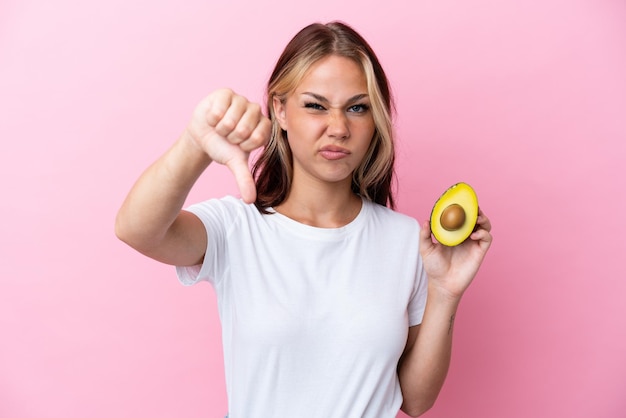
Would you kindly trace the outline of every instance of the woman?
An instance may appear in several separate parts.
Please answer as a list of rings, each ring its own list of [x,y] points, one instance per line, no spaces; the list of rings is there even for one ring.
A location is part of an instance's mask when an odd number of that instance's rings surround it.
[[[177,142],[140,177],[120,209],[115,226],[118,237],[149,257],[175,266],[184,285],[208,280],[216,290],[221,321],[230,417],[395,417],[399,409],[415,417],[432,407],[444,382],[450,359],[453,319],[462,295],[473,279],[491,242],[489,220],[480,212],[477,230],[461,245],[450,249],[432,241],[428,222],[420,228],[414,219],[393,211],[392,179],[394,158],[391,117],[392,101],[385,73],[367,42],[345,23],[307,25],[285,48],[268,83],[266,117],[259,106],[226,88],[212,93],[196,107],[191,121]],[[191,186],[213,161],[230,167],[242,196],[214,199],[182,209]],[[251,173],[247,162],[250,151],[263,148]]]

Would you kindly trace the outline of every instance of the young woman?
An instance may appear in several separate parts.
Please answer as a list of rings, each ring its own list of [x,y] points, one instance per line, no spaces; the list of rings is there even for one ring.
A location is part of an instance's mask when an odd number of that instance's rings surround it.
[[[475,275],[491,243],[490,222],[481,211],[477,229],[465,243],[451,249],[432,241],[428,222],[420,227],[414,219],[394,211],[392,188],[394,161],[391,94],[385,74],[372,49],[357,32],[340,22],[306,26],[289,43],[277,63],[267,87],[267,118],[258,105],[228,89],[215,91],[198,105],[190,122],[178,141],[140,177],[121,207],[115,224],[118,237],[145,255],[175,266],[184,285],[208,280],[216,290],[221,321],[230,418],[251,417],[395,417],[399,409],[415,417],[432,407],[446,377],[450,359],[453,322],[460,299]],[[227,165],[236,179],[242,198],[228,196],[182,208],[189,190],[212,162]],[[249,152],[263,148],[251,172],[248,165]]]

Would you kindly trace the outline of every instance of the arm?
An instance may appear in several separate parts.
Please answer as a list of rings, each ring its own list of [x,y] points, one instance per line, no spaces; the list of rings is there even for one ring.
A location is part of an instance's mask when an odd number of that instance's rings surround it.
[[[196,216],[182,209],[186,198],[197,179],[213,161],[226,165],[233,173],[245,201],[252,202],[257,198],[254,183],[247,164],[249,152],[265,144],[269,138],[270,122],[262,114],[259,106],[228,90],[218,90],[202,101],[195,110],[191,121],[181,136],[172,147],[143,173],[131,190],[118,212],[115,225],[115,235],[135,249],[150,257],[168,264],[191,265],[201,262],[206,249],[207,239],[204,227]]]
[[[447,375],[451,357],[453,326],[456,314],[462,295],[475,276],[493,239],[489,233],[491,226],[488,218],[480,211],[478,221],[478,228],[467,241],[456,247],[446,247],[431,241],[429,224],[425,224],[420,234],[420,251],[429,280],[427,302],[422,324],[410,328],[405,350],[399,362],[398,373],[404,401],[401,409],[411,416],[420,416],[434,405]]]
[[[206,247],[206,236],[201,222],[195,215],[181,210],[187,196],[193,185],[212,160],[183,133],[175,144],[143,173],[133,187],[123,203],[117,215],[115,227],[116,236],[138,251],[161,262],[177,265],[192,265],[201,261]]]
[[[452,329],[458,301],[449,300],[443,295],[438,295],[435,290],[429,288],[426,308],[423,321],[421,325],[410,327],[405,351],[399,364],[399,377],[404,398],[402,410],[410,416],[418,416],[430,409],[434,404],[444,383],[450,365],[452,342]]]

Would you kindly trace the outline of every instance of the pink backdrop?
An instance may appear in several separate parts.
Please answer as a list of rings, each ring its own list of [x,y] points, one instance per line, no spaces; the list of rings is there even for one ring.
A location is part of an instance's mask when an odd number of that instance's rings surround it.
[[[458,314],[452,370],[437,404],[426,416],[475,418],[582,417],[616,418],[626,416],[626,284],[624,271],[626,122],[626,4],[621,0],[561,0],[394,2],[321,0],[310,4],[285,0],[243,2],[116,0],[89,2],[74,0],[4,0],[0,6],[0,191],[0,416],[10,418],[99,417],[221,417],[226,408],[218,319],[212,289],[206,284],[187,289],[178,284],[172,268],[146,259],[119,243],[112,232],[115,212],[133,181],[180,133],[198,100],[216,87],[229,86],[260,101],[265,81],[283,45],[299,28],[312,21],[338,19],[351,23],[369,39],[385,65],[398,100],[399,209],[423,221],[440,192],[456,181],[467,181],[476,188],[481,205],[493,220],[495,243],[476,281],[466,295]],[[227,171],[214,167],[196,187],[190,201],[237,192]]]

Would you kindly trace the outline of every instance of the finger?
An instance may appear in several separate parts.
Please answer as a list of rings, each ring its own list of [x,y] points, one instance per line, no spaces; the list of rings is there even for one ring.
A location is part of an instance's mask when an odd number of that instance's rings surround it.
[[[249,168],[247,159],[249,155],[246,153],[244,158],[234,158],[228,161],[226,165],[234,175],[237,184],[242,198],[247,203],[254,203],[256,199],[256,190],[255,183]]]
[[[266,145],[269,140],[271,133],[271,121],[265,116],[261,115],[261,117],[252,132],[245,141],[239,144],[241,149],[248,152]]]
[[[489,219],[479,207],[479,210],[477,220],[477,225],[479,225],[479,227],[484,229],[488,231],[491,231],[492,225],[491,227],[491,223]]]
[[[493,236],[485,229],[481,228],[474,232],[470,235],[470,239],[478,243],[481,248],[485,251],[489,248],[493,240]]]
[[[253,103],[247,103],[245,111],[240,117],[235,128],[230,133],[227,137],[227,140],[232,143],[242,145],[240,144],[248,140],[264,117],[261,111],[260,105]]]
[[[427,221],[422,224],[420,232],[420,253],[424,254],[429,252],[433,249],[435,245],[432,240],[431,235],[430,223]]]
[[[230,104],[220,120],[217,123],[214,128],[216,133],[221,136],[228,139],[230,135],[236,128],[247,109],[247,100],[241,96],[233,95],[230,100]],[[228,141],[237,144],[242,140],[234,141]]]
[[[232,98],[234,94],[230,89],[223,89],[216,91],[209,96],[199,105],[199,109],[209,127],[214,127],[221,121],[231,105]]]

